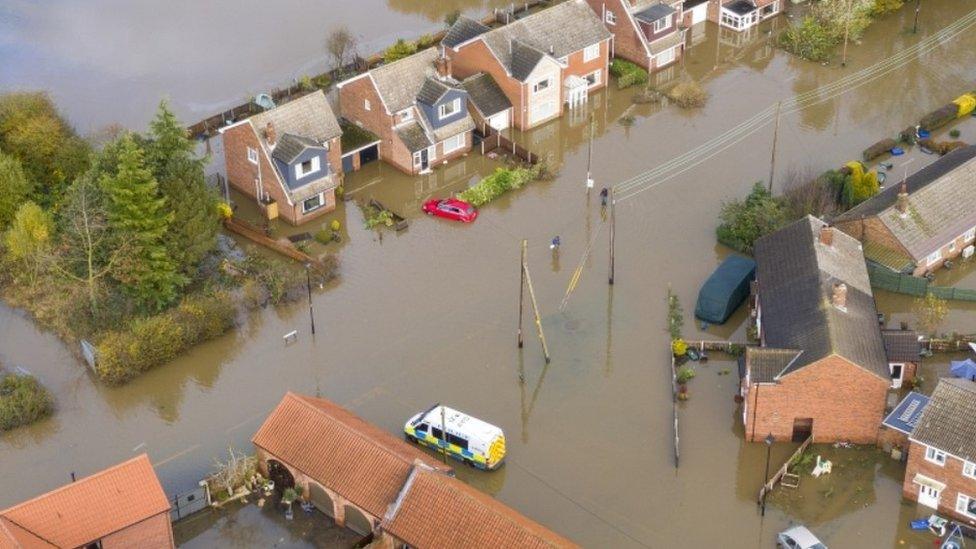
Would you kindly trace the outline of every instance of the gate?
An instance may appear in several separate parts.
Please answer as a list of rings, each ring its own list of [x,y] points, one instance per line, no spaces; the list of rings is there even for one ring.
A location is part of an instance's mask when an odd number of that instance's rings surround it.
[[[195,489],[191,491],[176,495],[171,502],[172,506],[171,511],[171,521],[175,522],[209,507],[210,503],[209,492],[204,481],[202,484]]]

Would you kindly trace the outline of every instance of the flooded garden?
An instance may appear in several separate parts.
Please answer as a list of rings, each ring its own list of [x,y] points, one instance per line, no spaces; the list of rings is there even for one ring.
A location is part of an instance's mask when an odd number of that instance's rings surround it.
[[[714,243],[719,208],[768,178],[772,125],[723,143],[710,158],[631,184],[616,208],[615,284],[608,286],[608,225],[597,192],[670,162],[794,95],[820,90],[823,100],[781,117],[775,179],[786,182],[792,173],[819,173],[859,157],[862,150],[966,90],[976,81],[976,31],[947,38],[890,73],[832,96],[830,83],[892,57],[976,8],[976,0],[928,0],[917,36],[910,31],[913,12],[907,8],[878,20],[849,52],[847,67],[804,62],[776,48],[773,36],[788,20],[781,16],[745,33],[731,33],[711,24],[691,29],[690,46],[681,62],[651,77],[653,85],[693,78],[709,93],[706,105],[696,111],[633,101],[634,91],[609,88],[592,95],[585,110],[513,137],[518,144],[543,157],[559,175],[496,198],[470,226],[429,219],[419,209],[424,200],[461,191],[504,164],[477,152],[427,175],[409,177],[377,161],[345,177],[346,202],[308,227],[271,226],[276,236],[315,231],[339,221],[340,242],[310,244],[312,253],[334,252],[340,259],[339,277],[312,294],[316,333],[309,333],[309,306],[302,302],[253,312],[241,327],[119,387],[99,385],[55,335],[39,330],[26,314],[0,307],[0,362],[34,373],[55,395],[56,414],[40,423],[0,435],[0,508],[136,454],[147,451],[168,494],[192,488],[229,444],[246,450],[257,427],[287,390],[329,398],[391,433],[400,433],[405,419],[437,402],[461,408],[506,430],[507,464],[495,473],[459,468],[458,477],[546,526],[587,547],[772,546],[778,530],[803,522],[831,547],[931,546],[931,536],[907,530],[919,510],[901,500],[902,466],[877,450],[811,446],[809,451],[834,461],[832,474],[815,479],[803,473],[798,489],[776,488],[762,517],[756,505],[767,456],[764,444],[744,442],[735,359],[717,355],[697,366],[687,402],[679,403],[681,464],[675,468],[666,297],[669,286],[685,305],[686,338],[745,340],[748,312],[742,308],[724,325],[702,330],[690,313],[700,285],[731,250]],[[251,539],[285,539],[291,544],[342,543],[340,538],[295,539],[268,510],[251,506],[180,531],[189,546],[233,545],[236,520],[262,525]],[[520,240],[528,239],[528,261],[552,360],[547,364],[531,329],[521,350],[516,345]],[[409,23],[375,36],[426,32],[455,6],[477,13],[492,7],[488,2],[438,4],[393,0],[354,12],[410,12]],[[368,230],[356,201],[374,199],[409,220],[406,231]],[[877,308],[892,322],[914,322],[912,297],[877,291]],[[976,303],[952,304],[943,330],[976,333]],[[939,284],[976,288],[976,267],[971,262],[939,275]],[[923,362],[924,391],[930,391],[953,355],[938,355]],[[288,45],[291,66],[276,73],[279,80],[320,46]],[[897,161],[912,172],[935,158],[914,150]],[[594,122],[592,169],[596,190],[586,193],[589,121]],[[774,444],[769,458],[776,468],[796,449],[794,444]],[[976,143],[976,119],[956,124],[964,141]],[[243,74],[266,76],[260,67],[229,59]],[[240,199],[240,216],[258,218],[257,208]],[[200,95],[227,98],[210,83]],[[79,100],[64,103],[69,112],[87,106]],[[281,337],[295,329],[299,339],[287,345]],[[258,80],[236,82],[241,95]],[[548,246],[558,234],[562,244],[557,255]],[[199,112],[188,101],[182,114]],[[81,120],[105,119],[89,112]]]

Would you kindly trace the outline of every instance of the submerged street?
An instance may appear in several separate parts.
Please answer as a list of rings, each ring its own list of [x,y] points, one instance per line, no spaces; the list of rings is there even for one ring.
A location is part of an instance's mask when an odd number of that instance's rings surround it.
[[[343,242],[315,249],[339,254],[340,278],[313,295],[316,335],[309,333],[308,305],[301,302],[252,314],[240,328],[116,389],[98,384],[54,335],[40,331],[23,312],[0,307],[0,362],[35,373],[55,394],[58,412],[50,419],[0,436],[0,508],[63,484],[72,472],[83,475],[147,451],[168,494],[192,488],[228,446],[250,450],[250,437],[287,390],[329,398],[397,436],[407,418],[439,401],[504,428],[509,449],[505,467],[492,473],[458,467],[458,477],[586,547],[769,547],[783,527],[802,521],[832,547],[928,546],[930,538],[907,531],[916,507],[901,501],[902,468],[876,451],[860,459],[864,468],[856,488],[829,498],[811,484],[806,493],[824,504],[778,505],[775,497],[762,518],[754,501],[763,479],[764,445],[744,442],[740,414],[733,400],[738,380],[735,360],[716,356],[701,366],[680,412],[680,467],[674,468],[665,294],[669,286],[683,300],[686,338],[745,340],[745,307],[725,324],[702,333],[692,314],[699,286],[730,251],[714,242],[721,203],[744,196],[756,181],[768,179],[772,125],[728,142],[697,166],[687,162],[667,180],[652,179],[628,192],[617,206],[615,285],[608,286],[608,236],[597,193],[683,155],[776,104],[888,59],[975,9],[976,0],[928,0],[918,35],[912,35],[909,8],[879,20],[851,50],[847,68],[801,61],[772,46],[770,25],[785,25],[784,16],[740,36],[707,24],[681,63],[651,78],[695,78],[710,92],[707,106],[697,111],[632,103],[633,92],[611,87],[589,98],[595,124],[592,171],[597,188],[586,194],[587,116],[567,116],[515,138],[518,143],[548,159],[560,174],[552,182],[535,182],[484,207],[476,223],[463,225],[426,218],[418,209],[423,200],[461,190],[502,164],[477,153],[425,176],[408,177],[377,161],[346,177],[346,194],[354,199],[375,198],[412,221],[405,233],[365,231],[360,211],[351,200],[309,227],[276,226],[278,234],[313,232],[333,219],[342,221]],[[774,190],[781,190],[793,174],[814,175],[858,157],[865,147],[900,130],[976,83],[976,33],[970,28],[931,47],[895,71],[781,119]],[[519,248],[523,237],[529,241],[528,259],[552,361],[546,365],[528,312],[524,349],[516,348]],[[878,291],[877,306],[892,321],[912,321],[912,299]],[[950,330],[976,332],[976,303],[954,305],[944,325]],[[976,289],[976,269],[971,265],[940,275],[941,283]],[[935,158],[913,151],[895,162],[913,172]],[[951,357],[939,354],[923,365],[932,383]],[[777,466],[794,450],[794,444],[775,444],[771,460]],[[963,141],[976,142],[976,119],[959,123]],[[566,298],[567,285],[581,264],[582,279]],[[556,234],[563,242],[557,257],[547,245]],[[297,329],[298,341],[286,346],[281,336]]]

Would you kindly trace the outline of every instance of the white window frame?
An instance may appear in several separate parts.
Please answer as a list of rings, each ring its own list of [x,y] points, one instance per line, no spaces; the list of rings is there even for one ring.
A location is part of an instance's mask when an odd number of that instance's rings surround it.
[[[616,17],[613,11],[608,10],[605,12],[605,16],[604,19],[606,24],[611,25],[615,25],[616,23]]]
[[[583,51],[583,62],[588,62],[599,58],[600,54],[600,44],[598,43],[586,47]]]
[[[314,173],[318,172],[321,168],[321,162],[319,156],[315,156],[310,159],[310,168],[308,171],[304,171],[302,167],[302,163],[295,164],[295,172],[296,178],[300,179]]]
[[[969,229],[965,234],[964,232],[963,239],[964,241],[968,241],[976,239],[976,227]]]
[[[461,108],[461,98],[456,98],[449,103],[445,103],[438,106],[438,117],[440,121],[444,119],[455,115],[460,112]],[[450,112],[446,109],[449,107],[451,108]]]
[[[326,203],[324,195],[324,192],[317,194],[302,201],[302,213],[306,214],[321,208],[324,207]],[[319,203],[313,207],[309,208],[307,206],[308,201],[318,198]]]
[[[461,133],[446,139],[441,142],[442,147],[442,155],[446,155],[461,149],[465,147],[466,141],[465,133]],[[448,144],[452,145],[450,148]]]
[[[367,111],[371,111],[371,104],[369,100],[370,99],[364,99],[364,109]]]
[[[967,461],[964,461],[962,470],[962,474],[967,477],[974,479],[976,479],[976,463],[971,462]]]
[[[250,163],[257,165],[259,161],[258,153],[257,149],[247,146],[247,158]]]
[[[950,254],[954,253],[957,249],[957,244],[955,240],[952,240],[948,245],[948,253]]]
[[[976,514],[971,514],[968,510],[969,503],[976,498],[973,498],[967,495],[962,493],[957,493],[956,511],[967,517],[971,519],[976,519]]]
[[[656,34],[672,28],[672,15],[667,16],[654,21],[652,25],[654,34]]]
[[[942,258],[942,253],[940,249],[929,255],[926,259],[926,265],[929,266],[933,265],[939,262]]]
[[[591,89],[602,84],[602,69],[598,69],[582,77],[588,82],[588,89]],[[594,78],[593,83],[589,82],[589,78],[592,76]]]
[[[413,166],[418,169],[421,165],[422,160],[421,155],[421,151],[417,151],[413,153]]]
[[[551,82],[551,77],[547,77],[538,81],[533,84],[532,88],[533,94],[537,94],[545,91],[550,88]]]
[[[925,460],[929,462],[937,465],[944,468],[947,457],[946,453],[936,448],[930,446],[926,446],[925,456]]]

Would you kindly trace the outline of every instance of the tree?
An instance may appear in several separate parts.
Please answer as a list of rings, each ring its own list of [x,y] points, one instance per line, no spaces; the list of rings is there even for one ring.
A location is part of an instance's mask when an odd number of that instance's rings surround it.
[[[341,70],[346,64],[349,57],[354,56],[357,48],[357,39],[349,30],[345,25],[341,25],[331,30],[326,39],[326,49],[332,60],[333,68]]]
[[[751,253],[753,245],[757,239],[782,227],[790,221],[789,214],[783,203],[772,195],[761,182],[757,182],[745,201],[736,201],[723,204],[720,213],[720,224],[717,230],[718,241],[743,253]]]
[[[5,229],[13,219],[18,208],[28,200],[33,190],[33,185],[26,175],[19,161],[15,158],[0,151],[0,230]]]
[[[33,202],[27,201],[18,208],[11,225],[4,236],[7,257],[10,261],[21,263],[23,267],[23,273],[31,286],[35,283],[40,272],[44,257],[50,245],[53,231],[53,222],[49,214]]]
[[[148,139],[145,145],[146,161],[155,176],[160,179],[164,177],[171,163],[193,158],[194,144],[188,137],[187,131],[178,120],[165,99],[160,101],[155,117],[150,123],[150,130]]]
[[[400,38],[391,46],[384,50],[383,57],[385,63],[390,63],[409,56],[417,52],[416,46],[414,43],[405,41],[404,39]]]
[[[116,243],[125,242],[129,247],[128,253],[119,262],[113,274],[126,290],[143,308],[158,311],[175,300],[178,288],[185,282],[167,248],[165,239],[174,215],[166,208],[166,198],[160,195],[158,184],[152,173],[146,166],[144,154],[131,135],[127,135],[120,141],[118,169],[116,173],[102,176],[100,183],[108,198],[108,221]]]
[[[915,314],[918,327],[925,333],[929,335],[934,335],[939,326],[941,325],[948,313],[949,309],[947,301],[931,293],[928,293],[923,297],[916,298],[913,308]]]
[[[445,14],[444,19],[444,23],[447,28],[452,27],[457,21],[461,15],[461,10],[455,9]]]

